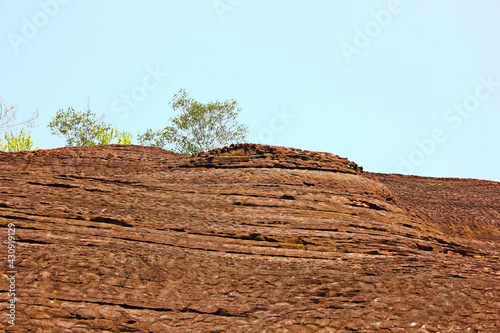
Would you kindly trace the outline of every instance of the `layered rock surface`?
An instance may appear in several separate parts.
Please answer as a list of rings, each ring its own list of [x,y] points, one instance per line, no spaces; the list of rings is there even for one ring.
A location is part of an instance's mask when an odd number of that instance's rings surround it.
[[[428,178],[366,173],[355,163],[332,154],[303,151],[295,149],[248,144],[233,146],[189,156],[154,148],[135,146],[105,146],[66,148],[33,152],[0,153],[0,225],[4,231],[0,242],[6,259],[7,223],[14,223],[17,231],[18,298],[16,327],[7,325],[6,294],[8,288],[4,269],[1,283],[2,299],[0,327],[6,330],[60,332],[111,331],[120,332],[326,332],[347,331],[454,332],[496,332],[499,324],[499,260],[500,184],[488,181]]]

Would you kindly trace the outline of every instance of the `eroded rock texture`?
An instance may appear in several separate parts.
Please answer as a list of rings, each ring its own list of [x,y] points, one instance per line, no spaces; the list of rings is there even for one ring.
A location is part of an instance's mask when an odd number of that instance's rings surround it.
[[[346,332],[350,331],[447,332],[495,332],[499,330],[500,283],[499,262],[500,183],[487,181],[414,177],[366,173],[355,163],[331,154],[259,145],[237,145],[191,156],[180,155],[160,149],[135,146],[102,146],[0,154],[0,220],[3,264],[6,257],[7,223],[15,223],[17,232],[18,299],[15,331],[66,332],[110,331],[115,332]],[[6,304],[8,286],[4,269],[1,284],[2,296],[0,327],[8,331]]]

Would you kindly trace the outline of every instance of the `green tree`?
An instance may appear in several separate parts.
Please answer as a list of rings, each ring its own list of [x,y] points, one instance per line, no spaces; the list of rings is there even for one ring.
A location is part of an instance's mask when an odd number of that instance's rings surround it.
[[[31,137],[28,133],[24,132],[24,128],[21,128],[20,132],[16,135],[10,128],[4,133],[4,137],[7,144],[2,144],[2,140],[0,138],[0,150],[5,151],[21,151],[34,150],[38,150],[39,148],[33,149],[33,142],[31,141]]]
[[[0,133],[4,130],[4,135],[5,143],[2,143],[2,139],[0,137],[0,150],[5,151],[17,151],[32,150],[33,143],[29,134],[29,132],[25,132],[23,127],[18,134],[14,134],[12,127],[23,125],[30,127],[34,127],[34,121],[38,116],[38,112],[35,112],[32,117],[24,121],[17,121],[16,115],[17,109],[13,106],[5,106],[2,97],[0,97]]]
[[[150,128],[143,134],[139,135],[138,140],[141,145],[163,148],[169,148],[179,153],[190,154],[222,147],[233,143],[244,142],[248,130],[247,126],[239,124],[236,119],[241,110],[238,106],[237,102],[233,100],[228,100],[224,102],[211,102],[204,104],[196,101],[188,96],[185,90],[181,89],[174,97],[171,103],[173,109],[178,112],[177,116],[170,119],[172,126],[166,126],[163,130],[154,131]]]
[[[111,125],[107,124],[101,119],[97,119],[96,114],[91,112],[90,110],[79,112],[70,107],[66,111],[62,109],[59,110],[48,125],[51,129],[51,133],[57,135],[65,137],[67,146],[81,146],[104,145],[115,143],[120,144],[131,144],[132,135],[128,132],[121,132],[114,129]]]

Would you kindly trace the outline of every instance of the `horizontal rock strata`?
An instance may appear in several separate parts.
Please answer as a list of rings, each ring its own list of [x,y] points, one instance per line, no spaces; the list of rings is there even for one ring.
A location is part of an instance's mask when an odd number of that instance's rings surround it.
[[[499,261],[500,184],[495,182],[415,177],[366,173],[356,163],[332,154],[260,145],[242,144],[193,155],[181,155],[160,149],[136,146],[105,146],[65,148],[32,152],[0,153],[0,216],[2,255],[6,259],[7,225],[14,222],[16,228],[17,282],[18,298],[16,327],[8,326],[6,304],[8,287],[4,269],[1,283],[2,297],[0,328],[7,331],[86,332],[102,331],[125,332],[369,332],[381,330],[404,332],[494,332],[499,328]]]

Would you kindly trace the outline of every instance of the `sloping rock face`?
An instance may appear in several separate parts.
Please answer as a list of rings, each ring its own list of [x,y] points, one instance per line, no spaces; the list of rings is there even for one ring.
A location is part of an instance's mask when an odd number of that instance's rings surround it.
[[[1,289],[0,326],[3,330],[21,332],[345,332],[351,331],[446,332],[495,332],[499,330],[500,283],[499,262],[500,183],[486,181],[426,178],[366,173],[355,163],[334,155],[287,148],[245,144],[188,156],[159,149],[136,146],[105,146],[66,148],[33,152],[0,153],[0,214],[2,262],[7,258],[7,225],[14,224],[16,232],[16,327],[8,324],[6,268],[2,272]]]

